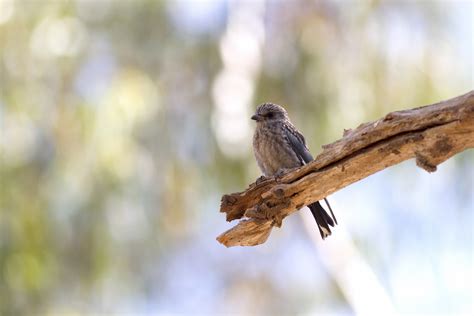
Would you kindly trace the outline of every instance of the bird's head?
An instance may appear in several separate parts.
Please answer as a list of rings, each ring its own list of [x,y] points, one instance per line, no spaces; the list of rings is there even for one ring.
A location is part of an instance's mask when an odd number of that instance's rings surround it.
[[[263,122],[272,122],[282,120],[288,120],[288,115],[286,111],[283,107],[276,104],[270,103],[265,103],[258,106],[255,114],[250,118],[258,122],[256,123]]]

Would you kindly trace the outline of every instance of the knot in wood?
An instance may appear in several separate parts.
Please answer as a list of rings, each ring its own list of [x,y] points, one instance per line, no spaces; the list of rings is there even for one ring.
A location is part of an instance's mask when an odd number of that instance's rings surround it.
[[[237,198],[232,195],[229,195],[227,194],[222,196],[221,203],[222,206],[231,206],[235,204],[237,200]]]
[[[416,160],[416,165],[421,168],[430,173],[435,172],[437,169],[436,165],[432,164],[429,160],[429,158],[419,153],[417,153],[415,154]]]
[[[245,217],[258,219],[263,220],[270,220],[274,222],[273,226],[281,227],[282,219],[287,216],[282,214],[284,210],[290,207],[291,203],[288,199],[282,203],[274,204],[270,201],[265,202],[258,205],[257,206],[247,210],[245,213]]]

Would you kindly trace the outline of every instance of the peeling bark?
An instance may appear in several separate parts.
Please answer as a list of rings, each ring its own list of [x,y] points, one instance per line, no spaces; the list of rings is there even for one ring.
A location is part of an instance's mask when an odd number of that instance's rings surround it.
[[[323,152],[312,162],[300,168],[295,169],[278,178],[272,178],[256,183],[251,184],[246,191],[222,196],[220,212],[226,213],[227,221],[245,218],[232,228],[217,237],[218,241],[226,246],[254,246],[266,241],[274,225],[280,227],[284,218],[304,206],[319,200],[351,184],[379,171],[412,158],[416,158],[416,165],[429,172],[436,172],[436,166],[458,153],[474,146],[474,90],[464,95],[434,104],[408,110],[393,112],[376,121],[363,124],[353,130],[344,130],[344,136],[339,140],[323,147]]]

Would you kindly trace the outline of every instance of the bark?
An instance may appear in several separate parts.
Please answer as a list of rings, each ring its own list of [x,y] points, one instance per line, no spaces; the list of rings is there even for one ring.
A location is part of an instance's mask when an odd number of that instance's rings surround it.
[[[351,184],[379,171],[414,157],[418,166],[429,172],[436,172],[436,166],[458,153],[474,146],[474,90],[463,95],[431,105],[390,113],[376,121],[362,124],[357,129],[344,131],[343,138],[331,144],[323,146],[323,152],[312,162],[300,168],[295,169],[278,178],[271,178],[251,185],[245,191],[222,196],[220,212],[226,213],[227,221],[244,218],[237,225],[217,237],[218,241],[226,246],[254,246],[266,241],[274,225],[280,227],[284,218],[304,206],[319,200]]]

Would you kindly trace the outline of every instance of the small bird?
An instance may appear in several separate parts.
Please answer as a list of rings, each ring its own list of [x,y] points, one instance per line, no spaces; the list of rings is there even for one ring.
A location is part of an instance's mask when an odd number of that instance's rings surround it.
[[[258,106],[255,114],[250,118],[257,122],[253,140],[253,148],[257,163],[260,169],[265,177],[271,177],[282,173],[289,169],[299,167],[313,160],[313,158],[306,145],[304,137],[294,126],[290,121],[286,110],[281,106],[271,103],[265,103]],[[324,239],[332,234],[329,226],[334,227],[337,221],[327,200],[325,200],[330,210],[332,219],[318,201],[308,205],[316,221],[322,238]]]

